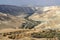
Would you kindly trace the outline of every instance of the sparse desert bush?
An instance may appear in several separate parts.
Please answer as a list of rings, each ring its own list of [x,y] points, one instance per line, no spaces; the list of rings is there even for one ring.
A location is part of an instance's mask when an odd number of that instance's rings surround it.
[[[7,35],[6,33],[2,33],[5,38]]]
[[[13,39],[15,39],[15,35],[13,34],[9,36],[8,37],[8,38]]]
[[[33,32],[33,33],[26,33],[25,31],[24,33],[20,33],[20,34],[19,33],[16,33],[14,32],[12,33],[11,32],[7,34],[4,33],[4,35],[7,35],[9,39],[21,39],[21,38],[29,37],[30,38],[31,37],[31,38],[47,38],[48,40],[49,38],[54,38],[57,37],[60,40],[60,32],[56,32],[56,30],[49,30],[49,31],[48,30],[43,30],[42,32]],[[3,36],[6,37],[6,36]],[[17,32],[17,31],[16,32]],[[19,32],[19,31],[18,31]],[[11,34],[10,33],[11,33]]]

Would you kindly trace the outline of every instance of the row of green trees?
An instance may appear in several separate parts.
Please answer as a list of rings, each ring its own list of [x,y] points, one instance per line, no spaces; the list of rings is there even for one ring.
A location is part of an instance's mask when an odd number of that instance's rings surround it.
[[[36,26],[41,23],[40,21],[36,21],[28,19],[26,19],[26,23],[24,23],[22,24],[22,28],[29,29],[31,29],[35,27]]]
[[[56,37],[60,40],[60,32],[58,32],[55,30],[48,30],[50,31],[45,31],[36,33],[32,33],[31,36],[35,38],[56,38]]]

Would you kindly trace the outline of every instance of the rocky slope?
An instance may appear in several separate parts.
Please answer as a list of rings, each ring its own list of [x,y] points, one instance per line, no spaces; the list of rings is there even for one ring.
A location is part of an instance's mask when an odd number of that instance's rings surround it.
[[[38,28],[40,30],[39,28],[46,29],[60,29],[60,20],[59,22],[60,18],[60,7],[58,6],[52,6],[48,7],[44,7],[43,9],[43,12],[41,14],[37,12],[40,12],[38,11],[28,18],[36,21],[42,21],[40,22],[42,23],[37,26],[35,26],[36,30]]]
[[[22,23],[25,23],[25,19],[23,18],[19,18],[15,16],[8,14],[6,14],[0,13],[0,29],[9,28],[16,28],[21,27]]]

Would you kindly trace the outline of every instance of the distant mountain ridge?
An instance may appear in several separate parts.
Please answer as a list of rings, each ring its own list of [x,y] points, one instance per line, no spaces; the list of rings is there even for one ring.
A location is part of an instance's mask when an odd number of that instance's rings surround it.
[[[24,15],[22,16],[26,15],[24,16],[31,15],[33,14],[35,10],[34,10],[30,7],[22,7],[9,5],[0,5],[0,12],[12,15],[16,16],[19,15]]]

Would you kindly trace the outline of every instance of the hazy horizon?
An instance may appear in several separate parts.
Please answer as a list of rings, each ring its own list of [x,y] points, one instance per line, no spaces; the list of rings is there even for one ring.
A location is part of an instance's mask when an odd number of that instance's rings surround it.
[[[25,6],[29,5],[34,6],[51,6],[55,5],[59,6],[60,4],[60,0],[0,0],[0,5],[12,5],[21,6]]]

